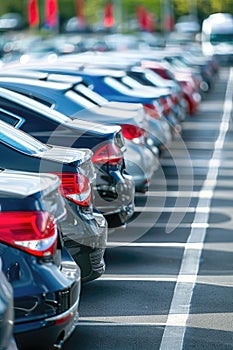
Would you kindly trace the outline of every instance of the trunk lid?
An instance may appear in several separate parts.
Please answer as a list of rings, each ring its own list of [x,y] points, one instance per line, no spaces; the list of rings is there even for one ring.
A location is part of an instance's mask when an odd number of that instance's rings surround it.
[[[60,180],[56,175],[50,174],[42,174],[22,172],[5,169],[0,171],[0,192],[1,212],[8,211],[16,211],[21,209],[23,204],[24,210],[36,210],[36,208],[48,212],[53,215],[55,221],[60,221],[64,219],[66,215],[66,211],[63,199],[58,191],[60,184]],[[13,197],[14,201],[11,201]]]

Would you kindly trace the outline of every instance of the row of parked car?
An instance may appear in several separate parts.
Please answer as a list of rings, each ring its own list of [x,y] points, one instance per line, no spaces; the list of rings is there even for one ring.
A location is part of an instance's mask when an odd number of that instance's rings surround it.
[[[90,52],[79,54],[61,55],[50,63],[46,57],[24,64],[13,62],[3,65],[0,73],[0,246],[1,312],[0,349],[59,349],[78,324],[78,309],[82,284],[98,278],[104,273],[106,267],[104,257],[109,235],[117,235],[119,227],[127,230],[127,224],[134,216],[135,195],[139,192],[147,193],[153,174],[159,169],[159,158],[175,137],[182,133],[182,123],[187,116],[195,114],[204,96],[213,86],[219,64],[211,57],[203,57],[198,49],[184,53],[179,47],[156,50],[94,53]]]

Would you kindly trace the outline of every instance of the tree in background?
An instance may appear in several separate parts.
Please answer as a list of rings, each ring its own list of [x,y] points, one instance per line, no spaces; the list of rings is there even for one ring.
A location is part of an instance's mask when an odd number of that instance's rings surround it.
[[[225,1],[217,0],[172,0],[174,5],[174,10],[176,19],[183,15],[192,14],[191,11],[194,11],[198,18],[201,24],[202,20],[207,17],[212,13],[218,12],[222,12],[233,13],[232,0],[223,0]]]
[[[232,0],[170,0],[174,9],[174,19],[176,20],[181,16],[190,14],[190,8],[196,8],[196,12],[200,23],[212,13],[219,12],[228,12],[233,14]],[[136,8],[141,5],[161,24],[162,11],[161,8],[165,0],[112,0],[114,11],[118,11],[118,19],[125,23],[130,20],[135,19],[136,21]],[[87,22],[91,25],[94,23],[104,21],[104,13],[106,4],[110,0],[80,0],[84,1],[85,15]],[[0,15],[9,12],[17,12],[23,15],[24,19],[28,20],[27,4],[27,0],[9,0],[5,1],[0,1]],[[58,0],[59,16],[61,22],[65,21],[71,17],[76,15],[76,0]],[[39,9],[39,13],[43,15],[44,0],[38,0]],[[159,30],[159,25],[155,28]],[[121,14],[119,17],[119,10]]]

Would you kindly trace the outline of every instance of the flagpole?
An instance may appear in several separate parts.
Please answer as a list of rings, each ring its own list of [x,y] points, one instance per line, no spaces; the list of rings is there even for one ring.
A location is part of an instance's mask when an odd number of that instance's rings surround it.
[[[161,21],[161,30],[163,34],[165,39],[166,39],[167,35],[173,30],[174,21],[174,17],[172,0],[160,0]]]
[[[117,30],[118,31],[122,32],[123,27],[122,20],[122,1],[120,0],[115,0],[113,1],[114,5],[115,10],[116,8],[115,14],[116,12],[116,18],[115,16],[116,20]]]

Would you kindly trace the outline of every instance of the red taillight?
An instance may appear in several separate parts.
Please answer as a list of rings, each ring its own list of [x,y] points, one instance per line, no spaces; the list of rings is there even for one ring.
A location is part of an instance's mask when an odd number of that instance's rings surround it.
[[[79,205],[84,206],[88,206],[90,205],[91,197],[91,193],[92,191],[90,182],[88,178],[82,174],[76,173],[56,173],[59,177],[61,181],[60,190],[61,194],[66,198]]]
[[[169,101],[168,98],[164,97],[161,97],[160,100],[160,102],[163,107],[163,108],[165,115],[167,115],[171,113],[171,106]]]
[[[99,148],[95,149],[92,158],[92,163],[100,165],[107,164],[116,166],[121,162],[123,158],[123,154],[120,148],[114,144],[113,144],[109,142],[102,144]]]
[[[161,116],[161,112],[157,109],[155,105],[151,104],[144,104],[144,109],[147,114],[151,117],[155,119],[159,119]]]
[[[121,124],[122,132],[123,136],[128,140],[131,140],[137,143],[144,143],[145,131],[140,127],[136,126],[132,124],[123,124],[122,126]]]
[[[183,90],[184,93],[188,94],[192,94],[194,91],[194,90],[191,84],[189,83],[191,82],[186,81],[182,81],[181,83]]]
[[[0,241],[1,241],[25,251],[33,255],[41,257],[53,255],[55,253],[57,244],[57,231],[55,222],[53,216],[46,212],[38,211],[34,211],[28,212],[0,212]]]
[[[172,95],[171,93],[171,100],[173,104],[177,105],[179,103],[179,99],[178,94],[173,93]]]
[[[55,319],[55,324],[58,325],[62,324],[69,321],[72,317],[73,319],[76,313],[76,309],[75,311],[72,311],[70,312],[66,315],[62,317],[57,317],[56,321]]]

